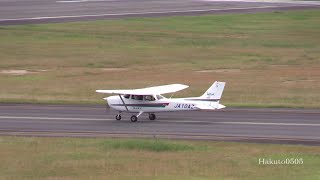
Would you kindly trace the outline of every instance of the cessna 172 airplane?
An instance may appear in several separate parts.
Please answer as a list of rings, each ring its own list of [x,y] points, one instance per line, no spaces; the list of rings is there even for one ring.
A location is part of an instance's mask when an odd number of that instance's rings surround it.
[[[159,86],[144,88],[140,89],[120,90],[95,90],[99,93],[118,94],[115,96],[111,96],[104,98],[106,100],[110,107],[120,112],[116,116],[116,120],[121,120],[121,112],[139,113],[136,115],[131,115],[131,122],[136,122],[139,116],[143,113],[148,113],[150,120],[156,120],[155,112],[181,111],[194,110],[212,110],[225,108],[225,106],[219,103],[221,97],[225,86],[225,82],[221,82],[216,81],[212,85],[203,95],[199,97],[177,98],[164,98],[161,94],[173,93],[187,88],[190,86],[179,84],[175,84]]]

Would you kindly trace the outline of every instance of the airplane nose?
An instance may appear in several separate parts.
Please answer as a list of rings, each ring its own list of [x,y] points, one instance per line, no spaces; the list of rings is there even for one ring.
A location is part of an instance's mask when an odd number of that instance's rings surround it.
[[[115,96],[110,96],[105,98],[104,98],[107,102],[110,108],[110,105],[111,107],[113,103],[114,105],[116,98]]]
[[[111,102],[111,97],[107,97],[103,99],[106,100],[108,105],[110,106]]]

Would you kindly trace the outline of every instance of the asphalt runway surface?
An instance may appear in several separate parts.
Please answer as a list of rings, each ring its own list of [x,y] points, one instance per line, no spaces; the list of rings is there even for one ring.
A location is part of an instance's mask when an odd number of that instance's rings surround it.
[[[137,123],[131,123],[130,118],[131,114],[123,113],[121,121],[115,120],[116,111],[110,110],[103,106],[75,105],[39,105],[17,104],[2,104],[0,107],[0,135],[30,136],[71,137],[118,137],[151,138],[205,140],[232,141],[270,143],[300,144],[309,145],[320,145],[320,110],[284,109],[260,109],[238,108],[228,108],[216,111],[194,111],[162,113],[157,113],[157,119],[154,121],[149,120],[147,114],[141,115]]]
[[[256,2],[252,0],[248,2],[236,0],[237,1],[231,1],[199,0],[116,0],[0,0],[0,25],[12,25],[19,24],[42,23],[63,22],[93,20],[111,18],[144,17],[164,16],[185,15],[195,15],[221,13],[248,13],[265,12],[285,10],[319,8],[320,6],[320,2],[298,1],[282,1],[272,0],[261,2]]]

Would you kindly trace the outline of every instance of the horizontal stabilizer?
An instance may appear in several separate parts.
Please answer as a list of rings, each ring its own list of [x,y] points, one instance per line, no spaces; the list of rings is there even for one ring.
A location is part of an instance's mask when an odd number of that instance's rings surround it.
[[[225,106],[221,104],[217,104],[217,106],[215,107],[210,105],[200,104],[195,107],[198,108],[200,110],[212,110],[225,108],[227,106]]]
[[[218,109],[222,109],[226,107],[227,106],[221,105],[223,104],[218,104],[217,110]]]

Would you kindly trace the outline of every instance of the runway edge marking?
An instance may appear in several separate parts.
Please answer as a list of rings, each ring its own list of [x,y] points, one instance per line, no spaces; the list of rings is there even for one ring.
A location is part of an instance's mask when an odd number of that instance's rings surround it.
[[[221,11],[242,10],[259,9],[276,8],[280,8],[299,7],[310,7],[310,5],[290,5],[286,6],[267,6],[253,7],[239,8],[235,8],[215,9],[199,9],[195,10],[167,11],[159,11],[141,12],[121,13],[117,13],[97,14],[92,14],[78,15],[74,15],[54,16],[50,16],[22,18],[12,18],[0,19],[0,22],[8,21],[12,21],[31,20],[37,20],[54,19],[73,18],[95,17],[112,16],[119,16],[138,15],[158,14],[183,13],[200,12]]]

